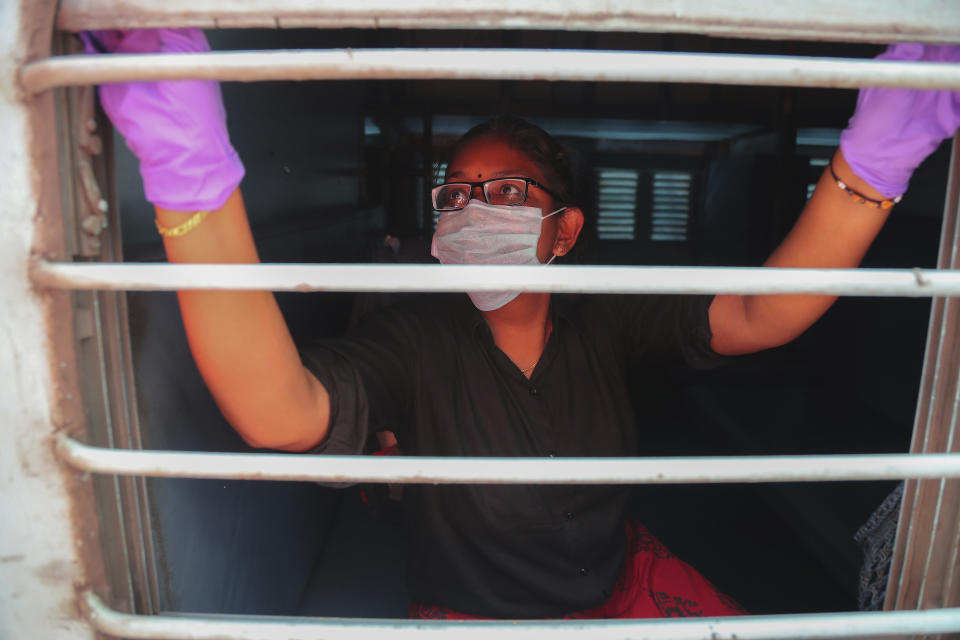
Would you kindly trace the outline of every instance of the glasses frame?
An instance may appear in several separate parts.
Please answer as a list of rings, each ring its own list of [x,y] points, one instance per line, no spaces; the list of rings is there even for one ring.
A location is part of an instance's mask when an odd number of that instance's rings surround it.
[[[487,191],[489,183],[505,180],[522,180],[525,184],[522,201],[505,206],[523,206],[527,199],[530,185],[537,187],[545,192],[549,195],[559,204],[561,200],[559,196],[551,190],[534,180],[523,176],[503,176],[476,182],[459,181],[440,184],[432,188],[431,193],[432,204],[435,211],[457,211],[461,210],[466,206],[455,208],[438,208],[437,203],[437,196],[440,189],[456,185],[462,185],[470,187],[471,199],[474,188],[480,187],[483,194],[484,202],[490,204]]]

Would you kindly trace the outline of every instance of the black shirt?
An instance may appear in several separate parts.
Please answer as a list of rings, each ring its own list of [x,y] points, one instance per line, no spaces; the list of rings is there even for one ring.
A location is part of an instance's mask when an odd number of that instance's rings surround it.
[[[552,296],[553,331],[529,381],[496,345],[483,318],[464,294],[430,297],[424,304],[394,307],[367,315],[348,336],[319,342],[303,350],[303,361],[331,393],[331,435],[314,451],[335,454],[360,454],[369,432],[393,430],[405,454],[431,456],[629,456],[637,454],[637,425],[625,376],[630,367],[661,368],[680,360],[696,366],[713,360],[707,314],[710,298],[675,296]],[[411,547],[407,577],[415,600],[476,615],[503,618],[555,617],[601,604],[610,596],[625,555],[625,516],[629,486],[458,485],[408,485],[403,493]]]

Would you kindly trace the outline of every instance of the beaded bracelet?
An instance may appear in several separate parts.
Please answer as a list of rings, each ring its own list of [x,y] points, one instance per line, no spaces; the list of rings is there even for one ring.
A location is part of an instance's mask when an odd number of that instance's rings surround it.
[[[155,224],[160,235],[166,237],[181,237],[198,226],[207,216],[211,212],[207,211],[198,211],[187,220],[179,225],[169,228],[161,225],[159,219],[155,219]]]
[[[849,195],[853,200],[859,204],[865,204],[874,208],[885,210],[889,210],[902,199],[902,194],[890,199],[879,200],[870,198],[863,194],[853,189],[838,177],[834,169],[831,159],[828,166],[832,177],[838,187]]]

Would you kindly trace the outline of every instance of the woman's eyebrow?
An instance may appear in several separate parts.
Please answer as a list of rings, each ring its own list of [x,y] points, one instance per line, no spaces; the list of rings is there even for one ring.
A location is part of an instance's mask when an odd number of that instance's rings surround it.
[[[526,173],[518,169],[510,169],[495,172],[488,174],[487,178],[506,177],[524,177]],[[455,177],[466,177],[466,174],[462,171],[456,171],[447,175],[447,179]]]

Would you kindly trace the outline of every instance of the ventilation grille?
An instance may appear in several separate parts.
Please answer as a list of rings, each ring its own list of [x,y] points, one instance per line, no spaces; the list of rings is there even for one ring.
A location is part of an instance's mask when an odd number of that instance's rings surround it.
[[[617,169],[597,169],[598,202],[597,237],[601,240],[631,240],[635,239],[636,205],[639,173],[633,170]]]
[[[690,210],[692,174],[688,172],[676,171],[657,171],[653,172],[652,186],[651,241],[680,242],[686,241]]]
[[[431,186],[432,187],[443,183],[445,176],[448,164],[447,162],[433,162],[433,180]],[[432,210],[432,203],[431,201],[432,219],[432,229],[436,229],[439,214],[436,210]]]

